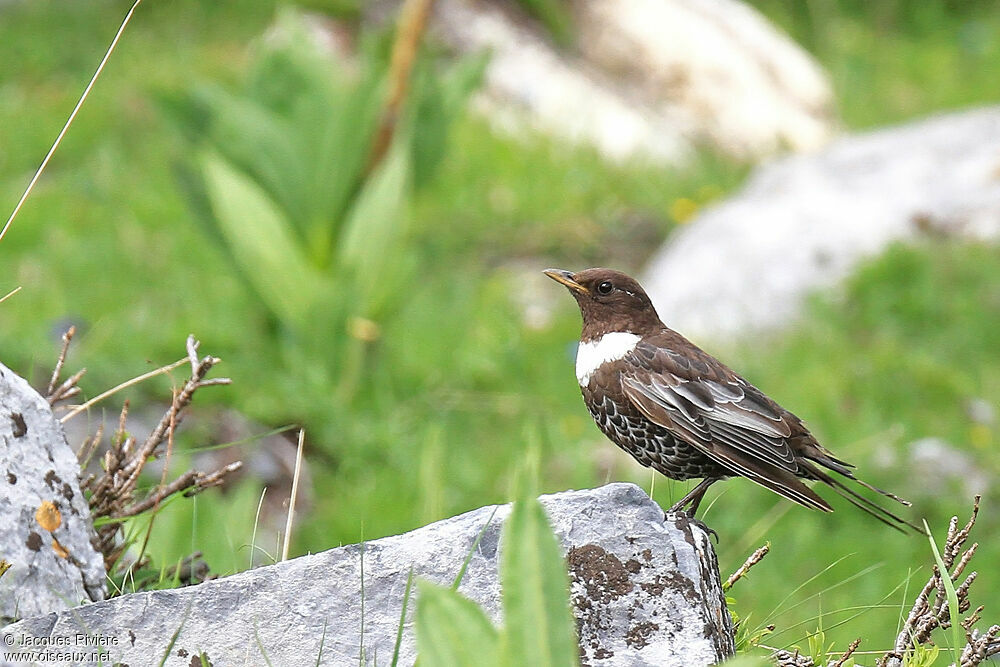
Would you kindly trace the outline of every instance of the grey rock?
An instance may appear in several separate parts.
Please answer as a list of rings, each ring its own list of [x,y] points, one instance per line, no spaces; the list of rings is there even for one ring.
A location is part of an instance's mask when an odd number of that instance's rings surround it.
[[[665,323],[689,336],[721,339],[778,327],[795,319],[808,292],[832,286],[849,274],[861,259],[877,255],[891,242],[925,236],[952,236],[974,239],[994,239],[1000,236],[1000,106],[937,117],[917,123],[841,139],[820,153],[790,157],[758,169],[740,194],[704,212],[675,234],[649,263],[643,282]]]
[[[62,428],[47,402],[23,379],[0,363],[0,545],[4,545],[0,556],[13,566],[0,580],[0,620],[32,616],[74,607],[80,603],[103,599],[105,574],[102,556],[91,544],[95,538],[88,505],[79,487],[79,466],[75,455],[67,443]],[[56,508],[48,530],[40,524],[36,514],[46,501]]]
[[[925,437],[909,443],[908,467],[910,476],[917,483],[913,485],[926,497],[937,498],[950,484],[958,484],[962,487],[963,498],[983,494],[991,487],[991,477],[988,472],[989,466],[983,465],[971,454],[963,451],[945,440],[934,437]]]
[[[564,5],[572,15],[575,42],[572,48],[559,49],[540,25],[504,1],[438,0],[430,26],[437,37],[462,55],[489,50],[491,57],[476,107],[498,127],[519,136],[539,132],[595,147],[603,156],[615,160],[638,156],[665,163],[685,163],[693,153],[693,145],[707,143],[730,155],[751,159],[792,148],[800,151],[824,145],[835,133],[832,87],[817,61],[748,4],[737,0],[581,0]],[[371,0],[364,5],[372,20],[390,21],[395,15],[401,0]]]
[[[451,583],[480,531],[484,534],[458,590],[482,605],[493,620],[500,621],[501,609],[498,557],[503,548],[501,527],[511,508],[506,505],[480,509],[403,534],[306,556],[183,589],[134,594],[22,621],[0,631],[0,639],[46,638],[49,642],[73,640],[79,632],[105,641],[104,663],[119,661],[134,665],[156,664],[165,653],[174,630],[180,630],[166,665],[186,665],[201,651],[216,665],[264,664],[264,651],[272,665],[316,664],[335,665],[358,664],[363,651],[364,664],[390,664],[409,571],[438,583]],[[706,533],[682,516],[665,520],[662,510],[634,484],[613,484],[593,490],[571,491],[540,498],[567,553],[585,662],[592,665],[707,665],[733,653],[732,626],[721,589],[715,556]],[[400,664],[411,665],[416,658],[410,606],[400,653]],[[362,636],[362,562],[364,590],[364,631]]]

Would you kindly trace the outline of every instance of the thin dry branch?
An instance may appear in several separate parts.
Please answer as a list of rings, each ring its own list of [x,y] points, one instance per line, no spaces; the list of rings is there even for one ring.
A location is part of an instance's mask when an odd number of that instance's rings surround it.
[[[814,667],[815,663],[810,656],[801,654],[798,649],[792,651],[784,650],[779,650],[773,653],[772,657],[777,667]]]
[[[367,166],[366,172],[370,174],[376,169],[388,151],[397,127],[408,92],[411,74],[416,62],[420,42],[425,30],[434,0],[406,0],[400,11],[397,33],[393,46],[390,62],[388,97],[376,130]]]
[[[136,377],[124,382],[73,408],[65,415],[60,418],[61,423],[65,423],[70,419],[89,408],[100,401],[113,395],[119,391],[142,382],[150,378],[163,374],[168,373],[185,363],[186,359],[180,359],[180,360]]]
[[[69,345],[75,333],[75,326],[70,326],[68,330],[62,335],[63,344],[59,355],[49,384],[47,388],[46,395],[50,397],[52,396],[59,378],[68,351]]]
[[[59,385],[59,381],[71,341],[75,333],[75,326],[71,326],[62,336],[62,346],[46,391],[46,400],[50,405],[54,405],[58,402],[77,396],[80,392],[78,385],[79,381],[86,372],[86,369],[81,369]]]
[[[951,616],[942,572],[934,565],[931,576],[918,595],[897,638],[892,651],[888,652],[878,663],[883,667],[900,667],[917,646],[931,642],[931,634],[936,628],[951,628]],[[980,505],[980,496],[976,496],[970,518],[963,527],[959,528],[957,516],[951,518],[944,546],[941,550],[941,559],[945,567],[945,573],[955,585],[958,602],[958,613],[964,613],[970,609],[969,591],[977,576],[975,571],[968,574],[962,582],[958,583],[978,547],[978,543],[973,543],[966,549],[965,544],[976,521]],[[993,625],[984,633],[972,628],[979,621],[984,607],[980,606],[961,624],[966,632],[967,644],[962,651],[960,658],[960,667],[975,667],[991,656],[1000,653],[1000,626]]]
[[[842,667],[855,652],[861,644],[861,637],[854,639],[848,648],[840,658],[836,662],[831,663],[830,667]]]
[[[747,559],[726,581],[723,585],[723,591],[728,591],[735,583],[746,575],[750,569],[762,560],[769,552],[771,544],[767,543],[754,551]]]
[[[118,538],[122,520],[156,508],[169,497],[179,493],[189,496],[221,483],[226,475],[235,471],[242,465],[237,461],[211,473],[190,470],[167,483],[167,465],[159,483],[141,500],[135,500],[136,490],[142,471],[148,462],[159,458],[172,449],[173,435],[185,409],[191,402],[196,391],[203,387],[230,383],[228,378],[206,379],[206,375],[220,360],[212,355],[199,359],[197,353],[199,343],[192,335],[186,341],[186,357],[176,363],[153,372],[158,373],[188,362],[192,373],[180,389],[174,391],[171,404],[150,434],[141,444],[125,430],[129,406],[128,400],[124,403],[118,426],[103,456],[103,473],[96,477],[91,475],[81,485],[89,491],[92,516],[113,519],[97,530],[101,550],[110,569],[119,558],[124,547]],[[86,451],[88,457],[93,453],[98,437],[81,447],[81,453]]]

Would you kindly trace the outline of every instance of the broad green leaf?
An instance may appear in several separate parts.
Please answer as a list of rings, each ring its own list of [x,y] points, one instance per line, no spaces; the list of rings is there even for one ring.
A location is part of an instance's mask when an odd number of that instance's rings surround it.
[[[206,85],[196,89],[191,102],[205,108],[209,116],[208,137],[213,148],[230,163],[252,178],[293,223],[304,218],[309,210],[309,194],[306,187],[308,164],[305,157],[297,152],[298,143],[295,138],[298,131],[292,122],[247,98],[235,95],[215,86]]]
[[[308,160],[307,187],[310,194],[310,205],[306,222],[312,255],[318,266],[328,266],[336,250],[336,239],[351,201],[363,181],[381,103],[376,81],[363,80],[344,88],[338,95],[324,95],[319,91],[309,95],[303,95],[296,105],[293,118],[297,127],[304,128],[297,140],[302,142],[301,151]]]
[[[281,213],[270,198],[251,180],[234,169],[217,154],[206,153],[202,163],[206,181],[206,190],[220,231],[233,255],[266,305],[279,317],[300,323],[309,316],[309,312],[325,292],[324,280],[307,263],[303,254],[297,245],[286,217]]]
[[[578,648],[569,601],[569,585],[565,562],[541,504],[533,497],[515,503],[504,530],[501,572],[505,621],[505,657],[508,664],[545,667],[578,665]]]
[[[408,228],[408,209],[410,160],[406,148],[405,137],[397,137],[384,160],[368,180],[347,217],[341,235],[338,257],[346,275],[352,279],[357,295],[358,314],[373,316],[381,309],[392,295],[398,294],[409,264],[403,242]]]
[[[277,38],[263,47],[245,91],[248,102],[286,122],[289,129],[285,149],[294,156],[298,199],[288,203],[290,211],[294,211],[293,222],[306,240],[310,259],[318,268],[327,269],[336,250],[336,238],[345,213],[364,176],[374,130],[383,105],[382,84],[384,68],[363,61],[354,71],[342,66],[316,46],[301,12],[284,9],[279,12]],[[265,156],[258,155],[258,160],[266,160]],[[266,163],[254,169],[265,169]]]
[[[499,665],[499,633],[476,603],[452,589],[421,580],[418,584],[419,596],[416,615],[416,629],[419,663],[423,667],[494,667]]]
[[[487,53],[463,59],[443,73],[430,62],[420,63],[414,74],[413,99],[410,104],[413,109],[407,122],[419,130],[411,133],[412,139],[414,186],[418,190],[432,179],[444,157],[451,129],[456,120],[460,118],[472,93],[479,87],[489,58]]]

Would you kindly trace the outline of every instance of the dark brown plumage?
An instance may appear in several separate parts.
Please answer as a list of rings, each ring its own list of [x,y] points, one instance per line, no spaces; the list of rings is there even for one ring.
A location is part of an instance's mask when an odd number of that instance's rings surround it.
[[[909,502],[855,478],[850,464],[837,458],[817,442],[800,419],[713,357],[661,322],[648,296],[635,280],[615,270],[596,268],[575,273],[556,269],[545,270],[546,275],[567,287],[579,305],[584,324],[577,356],[577,377],[588,409],[603,433],[642,464],[678,481],[700,477],[704,480],[670,510],[675,511],[688,507],[692,517],[709,485],[727,477],[745,477],[802,506],[827,512],[833,508],[802,480],[820,481],[861,509],[890,526],[921,529],[851,489],[837,475],[908,506]]]

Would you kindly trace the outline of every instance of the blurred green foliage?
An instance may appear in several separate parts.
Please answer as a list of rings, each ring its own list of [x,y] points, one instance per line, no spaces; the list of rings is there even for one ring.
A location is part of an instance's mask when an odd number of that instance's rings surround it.
[[[163,105],[192,138],[196,174],[184,163],[182,176],[216,246],[228,250],[233,262],[287,335],[282,341],[293,349],[288,358],[310,367],[325,366],[321,388],[354,388],[362,348],[377,336],[377,324],[396,310],[415,267],[415,256],[407,250],[409,207],[414,188],[430,182],[444,153],[450,129],[480,79],[484,59],[478,58],[447,67],[440,63],[420,62],[402,109],[390,109],[387,94],[393,75],[381,40],[365,34],[355,62],[338,62],[323,52],[300,14],[283,10],[269,39],[260,46],[242,90],[234,94],[215,84],[195,85],[189,93],[166,98]],[[382,125],[387,114],[398,114],[389,131]],[[379,141],[391,142],[379,151]]]
[[[540,21],[555,42],[562,46],[571,46],[574,40],[573,31],[573,22],[569,9],[562,0],[517,0],[518,4],[530,15]]]
[[[561,550],[541,505],[536,498],[522,495],[514,504],[504,527],[502,560],[500,568],[502,594],[503,622],[498,629],[477,605],[457,591],[458,582],[452,589],[421,580],[415,624],[421,663],[443,667],[459,667],[471,665],[566,667],[579,664],[577,642],[569,600],[569,583]]]
[[[67,368],[88,367],[82,386],[89,396],[180,355],[185,335],[194,330],[236,384],[198,396],[196,408],[225,402],[268,427],[305,423],[315,500],[296,528],[293,554],[400,532],[477,506],[509,500],[510,480],[531,441],[540,443],[542,492],[588,487],[610,480],[636,481],[667,505],[687,488],[652,476],[605,442],[582,406],[572,371],[572,346],[580,331],[575,307],[556,286],[530,281],[544,265],[610,265],[633,271],[691,207],[705,206],[737,188],[747,170],[708,153],[684,171],[635,162],[614,167],[589,150],[567,147],[542,136],[509,139],[475,117],[458,119],[433,179],[407,192],[409,279],[393,286],[400,301],[387,311],[372,353],[359,361],[353,402],[340,401],[328,367],[286,340],[292,334],[239,272],[224,235],[212,241],[191,211],[198,202],[178,186],[174,164],[189,164],[200,179],[213,160],[218,202],[226,177],[266,198],[308,268],[324,273],[320,237],[307,235],[308,216],[291,221],[281,196],[252,170],[210,139],[216,158],[205,158],[160,110],[163,98],[217,94],[244,104],[274,4],[179,0],[142,5],[92,96],[0,250],[0,284],[25,288],[0,306],[0,346],[5,364],[44,383],[65,322],[79,325]],[[939,437],[993,481],[1000,428],[970,418],[970,400],[999,404],[1000,251],[991,245],[927,243],[895,248],[861,268],[841,291],[815,299],[800,329],[715,352],[807,421],[825,445],[859,466],[867,480],[909,497],[937,533],[952,514],[966,515],[970,501],[962,477],[929,473],[909,462],[910,443],[922,437]],[[723,537],[718,551],[724,575],[767,539],[773,551],[733,593],[739,613],[757,625],[778,624],[765,641],[775,646],[805,645],[819,627],[837,648],[864,634],[866,651],[887,647],[931,564],[925,541],[893,534],[845,505],[831,515],[810,514],[738,479],[713,487],[705,518]],[[831,73],[846,126],[859,129],[996,99],[1000,7],[984,3],[864,3],[761,0],[755,4],[808,47]],[[0,197],[12,206],[71,108],[130,3],[27,0],[0,6]],[[227,494],[209,493],[169,507],[157,518],[148,546],[162,564],[199,549],[218,573],[249,564],[259,490],[251,481]],[[1000,595],[1000,545],[982,539],[973,597],[992,607]],[[137,406],[169,395],[169,381],[158,380],[120,395]],[[989,492],[976,533],[986,537],[1000,529],[996,492]],[[525,296],[555,303],[550,322],[525,318]]]

